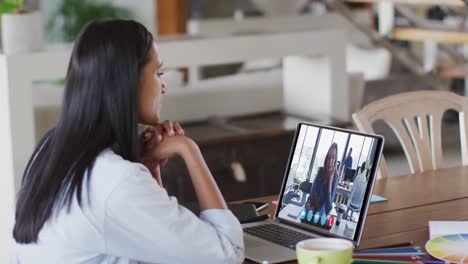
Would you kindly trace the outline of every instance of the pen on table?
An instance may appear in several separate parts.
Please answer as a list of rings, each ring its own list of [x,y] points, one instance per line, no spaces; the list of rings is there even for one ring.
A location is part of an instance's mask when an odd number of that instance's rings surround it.
[[[447,262],[439,260],[413,260],[403,261],[385,260],[365,259],[353,259],[353,264],[368,264],[372,263],[377,264],[443,264],[447,263]]]
[[[250,223],[257,222],[261,221],[266,220],[270,217],[269,216],[268,214],[263,214],[265,215],[262,215],[246,219],[242,220],[241,223]]]
[[[414,263],[419,264],[448,264],[449,262],[444,261],[440,260],[419,260]]]
[[[414,254],[398,255],[365,255],[353,254],[353,258],[373,259],[391,259],[395,260],[404,259],[420,259],[424,254],[412,255]]]
[[[411,264],[416,263],[414,260],[402,261],[377,259],[353,259],[353,264],[367,264],[371,263],[378,264]]]
[[[406,258],[384,258],[386,259],[378,258],[352,258],[356,261],[363,261],[372,262],[375,260],[388,261],[405,262],[410,262],[415,263],[420,260],[422,259],[418,258],[412,258],[414,257]]]
[[[371,248],[372,249],[379,249],[388,248],[403,247],[412,246],[413,244],[412,240],[407,242],[399,243],[395,244],[387,245],[379,247]]]
[[[427,254],[426,253],[419,251],[415,251],[411,252],[391,252],[373,253],[355,253],[352,255],[357,256],[402,256],[415,255],[419,256]]]
[[[374,253],[379,253],[398,252],[418,252],[420,251],[420,247],[397,247],[393,248],[387,248],[375,249],[357,250],[353,253],[357,254]]]

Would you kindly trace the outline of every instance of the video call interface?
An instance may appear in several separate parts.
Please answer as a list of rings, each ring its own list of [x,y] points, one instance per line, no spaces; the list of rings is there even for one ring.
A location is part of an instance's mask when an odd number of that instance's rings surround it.
[[[301,125],[281,202],[278,217],[290,221],[314,226],[328,231],[342,237],[353,239],[359,222],[365,194],[367,189],[370,175],[377,149],[378,140],[374,138],[345,132],[305,125]]]

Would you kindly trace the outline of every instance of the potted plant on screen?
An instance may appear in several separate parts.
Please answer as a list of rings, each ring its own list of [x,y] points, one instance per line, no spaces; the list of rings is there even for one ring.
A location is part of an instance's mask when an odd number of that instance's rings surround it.
[[[28,11],[24,9],[24,0],[0,0],[0,5],[1,25],[3,50],[5,54],[15,54],[41,50],[43,47],[43,26],[41,13],[38,11]]]

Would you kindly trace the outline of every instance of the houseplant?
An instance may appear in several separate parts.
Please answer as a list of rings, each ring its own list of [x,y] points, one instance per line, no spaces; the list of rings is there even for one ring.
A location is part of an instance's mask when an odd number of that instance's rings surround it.
[[[46,28],[51,40],[58,40],[68,42],[73,42],[83,26],[90,21],[100,18],[124,18],[126,19],[131,18],[132,14],[128,9],[117,6],[108,1],[82,0],[62,0],[48,19]]]
[[[1,2],[0,3],[0,14],[9,13],[21,8],[23,4],[22,1],[18,1],[10,0],[12,1],[5,0]]]
[[[29,12],[24,9],[24,0],[4,0],[0,2],[1,25],[3,50],[5,54],[12,54],[36,51],[42,49],[43,45],[43,36],[42,17],[40,12],[36,11]]]

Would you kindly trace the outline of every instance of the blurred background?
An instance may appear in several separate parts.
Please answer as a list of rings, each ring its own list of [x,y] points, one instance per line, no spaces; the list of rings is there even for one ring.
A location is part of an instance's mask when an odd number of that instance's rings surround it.
[[[153,33],[166,66],[164,78],[170,88],[164,99],[163,118],[181,122],[189,135],[199,144],[227,200],[237,200],[277,193],[281,185],[296,125],[301,121],[353,128],[351,115],[369,103],[389,95],[418,90],[448,90],[465,95],[466,60],[468,36],[464,31],[466,20],[464,3],[459,0],[449,0],[439,3],[435,0],[214,0],[5,0],[0,2],[2,41],[0,86],[2,93],[2,139],[13,147],[2,153],[15,161],[8,170],[15,175],[13,183],[18,188],[20,174],[35,143],[49,129],[55,125],[60,109],[65,72],[73,42],[84,24],[98,18],[118,18],[133,19],[142,23]],[[391,128],[377,121],[374,131],[386,137],[385,152],[391,176],[410,173],[401,147]],[[193,201],[195,197],[181,160],[174,160],[164,168],[165,186],[182,201]],[[446,164],[460,163],[457,116],[449,110],[444,117],[443,134]],[[297,171],[305,173],[309,160],[297,163]],[[304,153],[312,153],[309,140],[304,140]],[[355,156],[356,164],[366,159]]]
[[[278,194],[282,183],[296,127],[300,121],[354,129],[352,115],[370,103],[391,95],[420,90],[444,90],[467,96],[468,54],[467,9],[464,0],[137,0],[0,0],[0,172],[0,192],[2,196],[0,226],[0,239],[4,239],[14,219],[15,201],[24,169],[38,140],[55,125],[61,108],[64,80],[72,46],[78,33],[87,22],[100,18],[120,18],[138,20],[153,33],[165,66],[163,78],[169,87],[163,98],[162,118],[181,122],[187,135],[197,142],[226,200],[231,201]],[[300,132],[301,155],[295,153],[292,168],[299,182],[314,174],[323,161],[327,146],[315,152],[313,144],[317,134]],[[197,200],[183,161],[176,158],[163,167],[163,186],[182,203]],[[390,177],[412,173],[406,156],[392,128],[382,121],[377,121],[372,128],[386,138],[384,152]],[[444,167],[461,164],[460,130],[466,134],[465,127],[459,128],[458,113],[449,110],[443,115],[442,132]],[[349,178],[353,179],[371,151],[371,143],[357,138],[350,141],[355,150]],[[434,120],[428,116],[407,121],[403,127],[408,130],[408,123],[413,124],[413,147],[421,143],[425,121],[432,127]],[[324,136],[324,140],[347,141],[346,136],[338,134]],[[7,250],[1,250],[0,263],[8,259]],[[314,153],[318,153],[316,163],[310,166]],[[344,148],[339,150],[339,157],[346,155]],[[433,141],[426,140],[426,145],[434,145]]]

